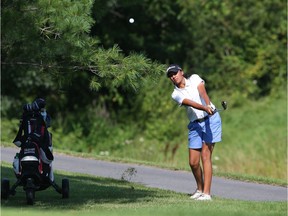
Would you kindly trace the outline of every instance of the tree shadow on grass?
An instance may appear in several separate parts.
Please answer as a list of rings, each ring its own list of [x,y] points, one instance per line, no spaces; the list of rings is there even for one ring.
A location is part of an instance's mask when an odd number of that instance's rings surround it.
[[[70,194],[68,199],[63,199],[61,194],[58,193],[52,186],[42,191],[37,191],[35,194],[35,202],[34,207],[41,209],[69,209],[69,210],[82,208],[88,206],[107,204],[112,204],[117,205],[121,204],[138,203],[153,201],[156,197],[160,198],[164,195],[156,191],[156,189],[148,189],[143,186],[125,181],[111,179],[107,178],[78,175],[76,174],[70,175],[57,174],[57,171],[55,174],[55,181],[61,188],[61,182],[63,178],[68,178],[70,183]],[[17,187],[15,196],[11,196],[6,200],[1,200],[1,207],[9,207],[18,208],[29,207],[26,203],[26,196],[22,186]],[[10,181],[10,188],[16,181],[16,177],[14,176],[13,169],[1,166],[1,178],[8,178]]]

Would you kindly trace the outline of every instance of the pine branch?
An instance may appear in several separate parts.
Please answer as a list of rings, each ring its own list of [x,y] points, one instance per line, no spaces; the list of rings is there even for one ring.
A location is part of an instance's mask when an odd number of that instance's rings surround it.
[[[84,71],[82,70],[88,71],[96,75],[98,75],[98,73],[97,66],[77,66],[79,65],[69,66],[67,65],[63,66],[48,64],[39,63],[25,62],[1,62],[2,65],[25,65],[35,67],[44,68],[48,69],[46,68],[66,69],[69,69],[79,71]]]

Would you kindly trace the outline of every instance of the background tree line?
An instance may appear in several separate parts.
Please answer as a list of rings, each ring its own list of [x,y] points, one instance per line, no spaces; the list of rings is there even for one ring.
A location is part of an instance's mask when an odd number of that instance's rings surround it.
[[[222,98],[228,100],[231,106],[242,106],[246,100],[257,100],[264,97],[281,97],[285,92],[287,83],[286,58],[287,35],[286,2],[282,0],[243,1],[239,0],[208,1],[202,0],[124,0],[91,0],[75,1],[69,0],[57,1],[35,0],[4,0],[0,2],[2,8],[1,37],[1,114],[3,119],[16,119],[21,113],[22,105],[31,101],[39,95],[47,100],[47,108],[53,118],[53,129],[56,134],[62,134],[56,140],[55,144],[62,148],[93,152],[97,148],[114,150],[130,144],[132,139],[136,145],[143,145],[143,138],[148,148],[155,143],[165,144],[164,153],[168,148],[175,149],[184,139],[178,135],[185,127],[185,118],[180,110],[171,100],[170,95],[172,86],[165,76],[165,69],[171,62],[182,65],[186,74],[197,73],[206,80],[208,90],[217,106]],[[130,17],[134,19],[134,23],[129,22]]]

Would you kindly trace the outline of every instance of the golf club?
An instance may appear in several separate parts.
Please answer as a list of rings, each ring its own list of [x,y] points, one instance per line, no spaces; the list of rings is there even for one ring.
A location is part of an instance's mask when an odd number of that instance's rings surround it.
[[[221,112],[221,111],[225,111],[227,108],[227,102],[226,101],[222,101],[221,104],[222,105],[222,109],[216,109],[216,111]]]

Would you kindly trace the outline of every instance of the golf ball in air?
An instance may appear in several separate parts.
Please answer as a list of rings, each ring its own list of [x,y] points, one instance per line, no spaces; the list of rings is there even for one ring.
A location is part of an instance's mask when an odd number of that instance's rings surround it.
[[[134,23],[134,19],[132,18],[130,18],[129,21],[130,23]]]

